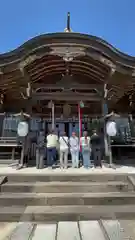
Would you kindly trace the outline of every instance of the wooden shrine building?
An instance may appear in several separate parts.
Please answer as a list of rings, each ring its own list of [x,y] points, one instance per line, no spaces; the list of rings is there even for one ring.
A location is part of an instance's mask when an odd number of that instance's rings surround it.
[[[127,55],[121,52],[105,41],[95,36],[72,32],[70,26],[70,17],[68,13],[67,26],[64,32],[47,34],[41,35],[34,38],[25,43],[13,51],[0,55],[0,101],[1,107],[0,130],[1,137],[16,137],[16,121],[14,115],[22,110],[31,115],[31,131],[38,131],[42,129],[46,131],[47,124],[51,124],[51,110],[48,103],[52,100],[55,105],[55,124],[59,131],[65,128],[69,135],[73,128],[77,126],[78,116],[78,102],[83,101],[85,107],[82,109],[83,123],[85,128],[92,124],[93,119],[97,120],[103,117],[104,113],[104,106],[108,105],[108,112],[113,111],[121,115],[122,127],[125,123],[128,130],[128,137],[134,136],[134,131],[133,126],[135,106],[135,93],[134,89],[135,85],[135,58]]]

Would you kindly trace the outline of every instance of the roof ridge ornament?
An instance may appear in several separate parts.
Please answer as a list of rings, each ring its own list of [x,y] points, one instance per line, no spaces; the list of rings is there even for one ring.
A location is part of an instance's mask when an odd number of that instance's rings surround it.
[[[68,33],[72,32],[72,30],[70,26],[70,12],[68,12],[67,15],[67,25],[65,29],[64,28],[64,32]]]
[[[65,62],[69,62],[74,61],[72,60],[78,57],[87,55],[86,54],[85,51],[86,50],[82,47],[74,47],[70,46],[72,47],[68,46],[70,47],[66,46],[61,46],[63,47],[52,47],[50,52],[50,56],[51,55],[62,57]]]

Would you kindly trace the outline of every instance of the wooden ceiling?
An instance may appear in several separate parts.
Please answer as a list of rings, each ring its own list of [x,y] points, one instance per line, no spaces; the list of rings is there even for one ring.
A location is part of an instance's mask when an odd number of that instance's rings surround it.
[[[1,92],[3,92],[11,99],[17,98],[17,99],[21,98],[21,92],[25,92],[28,82],[30,82],[33,90],[48,84],[53,85],[61,81],[62,77],[67,74],[73,77],[76,84],[103,84],[109,73],[110,69],[108,66],[87,56],[82,57],[78,57],[72,61],[67,63],[64,61],[62,57],[54,56],[48,54],[40,58],[25,66],[22,73],[19,67],[11,71],[6,72],[0,75],[0,86]],[[62,84],[63,86],[67,84],[66,82]],[[8,94],[13,94],[11,95]]]
[[[26,70],[32,82],[32,83],[39,82],[48,83],[49,85],[48,78],[50,80],[49,76],[57,76],[62,77],[62,75],[66,74],[66,70],[68,67],[69,73],[69,74],[74,75],[78,75],[82,76],[83,80],[84,79],[89,77],[89,84],[91,82],[90,80],[94,80],[96,82],[103,82],[108,73],[109,69],[108,67],[103,64],[92,59],[86,56],[84,57],[79,57],[68,63],[64,63],[66,62],[61,58],[57,56],[53,56],[47,55],[42,58],[37,60],[30,64],[26,67]]]

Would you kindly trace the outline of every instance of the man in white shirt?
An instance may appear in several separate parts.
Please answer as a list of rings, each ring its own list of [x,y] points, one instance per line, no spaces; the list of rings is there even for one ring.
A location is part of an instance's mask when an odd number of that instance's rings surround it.
[[[47,137],[47,163],[48,167],[52,167],[54,163],[54,159],[56,158],[56,152],[58,144],[58,137],[53,130],[52,130],[48,136]]]
[[[63,132],[59,139],[60,149],[60,162],[61,168],[67,168],[68,158],[68,150],[69,142],[68,137],[67,137],[65,132]]]

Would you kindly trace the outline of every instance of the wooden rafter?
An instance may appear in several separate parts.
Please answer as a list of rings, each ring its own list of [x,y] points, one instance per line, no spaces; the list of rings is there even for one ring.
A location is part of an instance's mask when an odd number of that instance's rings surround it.
[[[59,73],[62,77],[62,74],[66,73],[65,72],[65,68],[62,69],[60,68],[56,69],[51,69],[46,72],[42,72],[39,74],[32,77],[31,76],[32,81],[37,81],[42,79],[46,79],[46,76],[49,75],[54,75],[54,73],[58,74]],[[88,76],[90,78],[95,80],[96,81],[100,82],[104,80],[104,78],[102,77],[95,76],[94,74],[88,71],[86,71],[80,68],[80,70],[78,67],[78,71],[76,68],[71,68],[71,73],[72,75],[77,74],[79,75],[81,73],[82,76],[83,74]]]
[[[27,67],[28,71],[29,72],[33,73],[39,71],[37,70],[42,69],[46,68],[46,69],[50,68],[54,66],[59,67],[59,65],[65,66],[65,64],[63,60],[61,58],[60,60],[58,59],[56,60],[52,59],[49,61],[48,61],[44,59],[43,61],[39,63],[37,61],[37,63],[34,67],[30,65]],[[98,72],[103,74],[103,73],[107,71],[109,69],[107,69],[102,66],[99,66],[95,61],[94,63],[88,62],[84,60],[76,60],[78,59],[74,60],[69,64],[69,66],[75,64],[81,66],[85,66]]]
[[[96,75],[97,76],[104,78],[106,76],[106,72],[97,71],[93,68],[90,68],[84,65],[85,66],[81,65],[78,65],[74,63],[70,65],[70,73],[72,70],[72,68],[76,69],[77,72],[78,69],[82,69],[85,73],[85,69],[86,70],[91,73]],[[60,72],[60,69],[65,70],[65,66],[62,64],[63,65],[58,64],[60,65],[53,65],[46,67],[40,68],[36,71],[29,71],[29,73],[31,77],[35,75],[37,75],[43,72],[46,73],[50,72],[54,70],[59,69]]]

